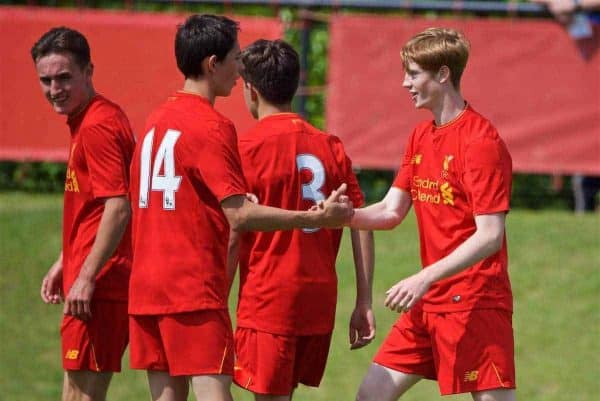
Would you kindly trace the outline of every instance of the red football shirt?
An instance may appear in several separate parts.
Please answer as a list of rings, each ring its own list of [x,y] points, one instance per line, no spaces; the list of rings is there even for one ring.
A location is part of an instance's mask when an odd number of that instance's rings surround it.
[[[512,161],[506,146],[491,123],[468,106],[454,121],[438,127],[431,121],[420,124],[414,131],[409,140],[400,171],[393,185],[410,193],[418,222],[422,265],[427,266],[448,255],[476,231],[475,215],[508,212],[511,192],[512,172]],[[436,312],[458,311],[479,308],[496,308],[512,310],[512,296],[507,267],[507,250],[505,237],[501,250],[458,274],[435,283],[423,298],[425,311]]]
[[[64,197],[63,228],[63,292],[67,294],[78,275],[82,265],[92,248],[104,209],[104,198],[127,195],[129,186],[129,166],[135,142],[127,117],[119,107],[100,95],[96,95],[83,111],[67,121],[71,132],[70,156],[68,161]],[[130,226],[128,226],[121,242],[113,255],[97,275],[94,299],[118,300],[125,301],[127,297],[128,284],[132,258],[131,249]]]
[[[286,231],[248,233],[243,236],[240,251],[240,289],[237,316],[238,326],[284,335],[308,335],[329,333],[333,330],[337,291],[337,281],[335,263],[342,233],[341,229],[297,229]],[[261,120],[252,130],[240,137],[239,146],[243,169],[250,191],[257,195],[261,204],[292,210],[307,210],[318,201],[324,199],[343,182],[348,184],[347,194],[356,207],[363,205],[363,196],[353,173],[350,159],[346,155],[341,142],[337,137],[326,134],[313,127],[293,113],[283,113],[269,116]]]
[[[209,101],[200,96],[178,91],[151,114],[147,121],[144,135],[137,143],[131,169],[132,180],[131,193],[133,216],[133,244],[134,256],[130,289],[129,310],[130,314],[168,314],[205,309],[227,308],[226,260],[229,225],[219,203],[229,196],[247,193],[239,159],[236,134],[233,124],[213,108]]]

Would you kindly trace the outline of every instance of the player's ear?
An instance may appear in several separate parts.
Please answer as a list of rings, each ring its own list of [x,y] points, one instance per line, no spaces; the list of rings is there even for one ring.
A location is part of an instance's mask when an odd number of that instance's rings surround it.
[[[257,101],[258,99],[258,93],[252,84],[249,84],[251,100],[253,101]]]
[[[92,78],[94,69],[94,65],[90,62],[82,69],[83,76],[85,80],[90,87],[92,86]]]
[[[93,63],[90,62],[84,69],[84,73],[91,79],[93,75],[94,70],[94,66]]]
[[[445,65],[442,65],[439,70],[437,76],[438,74],[438,79],[440,83],[442,83],[449,82],[451,73],[449,68]]]
[[[210,73],[214,73],[216,68],[216,64],[218,60],[216,55],[210,55],[212,56],[205,57],[202,61],[202,69],[203,73],[207,74]]]

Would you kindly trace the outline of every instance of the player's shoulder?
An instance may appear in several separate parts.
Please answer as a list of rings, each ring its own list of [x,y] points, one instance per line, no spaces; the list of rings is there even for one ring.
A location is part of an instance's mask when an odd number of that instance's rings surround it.
[[[93,99],[92,99],[85,116],[84,122],[88,122],[93,123],[97,121],[101,121],[105,119],[118,118],[123,118],[127,119],[126,115],[120,106],[114,102],[101,95],[95,95]]]
[[[128,134],[131,130],[129,120],[120,106],[101,95],[95,95],[84,112],[85,113],[81,121],[80,132],[84,135],[89,132],[99,129],[103,131],[116,133],[124,131]]]
[[[422,138],[435,129],[435,125],[433,120],[429,119],[430,120],[424,120],[418,123],[413,129],[409,137],[408,141],[414,143],[418,143]]]
[[[310,136],[311,141],[314,141],[322,143],[327,143],[334,146],[342,146],[342,140],[336,135],[332,133],[327,132],[316,127],[303,119],[303,123],[305,124],[305,131],[304,129],[305,134]]]
[[[480,113],[468,105],[464,118],[461,119],[461,126],[459,130],[463,139],[463,143],[468,146],[480,143],[496,143],[503,146],[503,142],[497,129],[491,121]]]
[[[187,132],[203,132],[210,131],[218,133],[227,132],[235,132],[234,126],[231,120],[219,112],[205,99],[200,96],[186,93],[177,92],[169,97],[158,107],[151,113],[147,120],[147,124],[153,125],[159,123],[169,125],[169,128],[179,128],[183,129]]]

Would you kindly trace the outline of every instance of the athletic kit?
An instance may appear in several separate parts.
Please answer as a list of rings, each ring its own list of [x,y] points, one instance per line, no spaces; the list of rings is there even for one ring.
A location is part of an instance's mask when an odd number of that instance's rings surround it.
[[[104,198],[127,195],[129,190],[129,166],[135,142],[128,120],[122,110],[115,104],[100,95],[95,95],[83,111],[68,119],[71,135],[70,153],[68,161],[64,197],[63,230],[63,294],[68,294],[80,271],[82,265],[92,248],[104,209]],[[116,251],[97,275],[92,303],[92,318],[85,322],[72,316],[64,316],[61,328],[63,359],[63,368],[69,370],[120,371],[121,358],[128,341],[126,302],[132,255],[130,243],[132,234],[128,226]]]
[[[457,274],[433,284],[421,301],[397,321],[374,359],[375,363],[406,373],[412,373],[438,380],[442,394],[458,393],[497,388],[515,388],[514,353],[512,326],[512,295],[507,268],[507,249],[505,238],[501,250]],[[427,266],[450,254],[476,231],[475,216],[509,211],[512,174],[512,163],[507,148],[490,122],[468,106],[461,114],[443,126],[437,126],[431,121],[419,124],[410,137],[400,170],[392,185],[410,193],[418,222],[422,265]]]
[[[335,263],[342,233],[341,229],[297,229],[285,231],[243,233],[240,247],[240,288],[237,314],[235,383],[256,393],[288,395],[299,383],[318,386],[324,370],[334,323],[337,292],[337,280]],[[306,210],[323,200],[342,183],[348,183],[347,194],[356,208],[365,203],[349,160],[340,141],[336,136],[326,134],[311,126],[295,113],[281,113],[268,116],[260,120],[254,128],[239,138],[239,151],[249,191],[257,196],[260,204],[291,210]]]
[[[229,226],[221,208],[221,201],[233,195],[244,195],[247,191],[239,159],[236,134],[233,124],[214,109],[208,100],[198,95],[177,91],[148,118],[143,137],[139,138],[131,167],[132,183],[131,188],[133,244],[134,256],[129,297],[131,344],[131,367],[138,369],[164,370],[173,375],[233,374],[233,348],[231,324],[227,312],[228,285],[226,275],[227,241],[215,241],[215,238],[228,238]],[[183,344],[186,352],[180,352]]]

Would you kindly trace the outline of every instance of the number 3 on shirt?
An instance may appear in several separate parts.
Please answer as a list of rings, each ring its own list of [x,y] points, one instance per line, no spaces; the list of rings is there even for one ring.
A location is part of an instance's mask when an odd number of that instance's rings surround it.
[[[152,177],[150,177],[151,161],[151,157],[154,135],[154,127],[145,136],[142,144],[141,157],[139,205],[140,208],[147,208],[149,203],[149,187],[154,191],[163,191],[163,209],[168,210],[175,210],[175,193],[179,188],[182,177],[175,175],[174,146],[182,132],[169,129],[165,134],[156,153],[152,170]],[[160,175],[161,170],[163,171],[163,175]]]
[[[299,154],[296,158],[298,172],[304,169],[308,169],[312,175],[312,179],[309,183],[303,184],[301,189],[302,193],[302,199],[308,200],[315,203],[327,199],[321,190],[325,182],[325,170],[321,161],[316,156],[309,154]],[[302,230],[307,233],[317,232],[320,228],[306,228]]]

